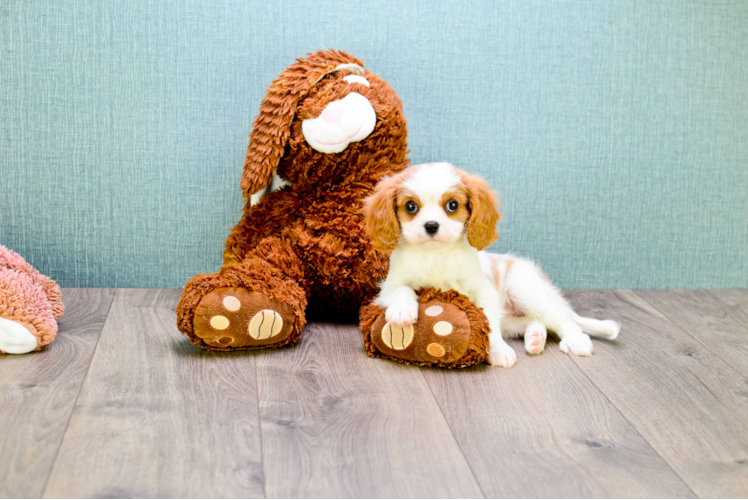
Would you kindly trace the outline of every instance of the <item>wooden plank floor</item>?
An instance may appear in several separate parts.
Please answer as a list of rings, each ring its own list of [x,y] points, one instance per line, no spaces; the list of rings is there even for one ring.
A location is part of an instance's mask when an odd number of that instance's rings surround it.
[[[0,474],[0,497],[40,497],[57,457],[60,446],[82,385],[86,376],[115,292],[111,289],[65,289],[62,296],[66,311],[59,323],[59,337],[42,351],[19,356],[0,355]]]
[[[454,371],[413,367],[366,357],[356,325],[310,323],[297,347],[262,352],[212,353],[192,346],[176,329],[174,313],[180,290],[67,289],[63,296],[66,306],[58,340],[40,352],[0,358],[0,497],[641,497],[748,497],[748,290],[677,291],[571,291],[566,294],[580,314],[616,319],[624,325],[618,341],[595,341],[595,354],[589,359],[563,355],[552,340],[542,356],[526,357],[519,341],[512,342],[520,357],[516,367],[506,370],[484,366]]]

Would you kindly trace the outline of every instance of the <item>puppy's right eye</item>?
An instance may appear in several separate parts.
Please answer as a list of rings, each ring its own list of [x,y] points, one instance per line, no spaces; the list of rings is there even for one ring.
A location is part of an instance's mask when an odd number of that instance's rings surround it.
[[[406,212],[410,214],[413,214],[417,212],[418,208],[418,207],[416,203],[412,201],[408,201],[405,205]]]

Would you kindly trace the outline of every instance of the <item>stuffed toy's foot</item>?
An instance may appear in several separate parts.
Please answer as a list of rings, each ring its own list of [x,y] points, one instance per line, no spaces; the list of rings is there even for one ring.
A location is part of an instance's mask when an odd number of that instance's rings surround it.
[[[269,298],[258,292],[250,292],[242,288],[229,287],[215,289],[204,296],[195,310],[194,323],[194,334],[209,346],[219,348],[264,347],[281,342],[291,336],[295,317],[292,307],[280,300]]]
[[[431,289],[417,291],[418,297],[418,318],[415,324],[399,326],[386,322],[384,310],[377,306],[369,305],[361,309],[361,328],[367,353],[373,357],[381,357],[409,364],[428,365],[451,368],[469,366],[483,361],[487,358],[489,344],[488,337],[489,330],[486,316],[468,298],[455,291],[442,292]]]
[[[0,317],[0,352],[11,354],[24,354],[39,349],[37,340],[36,329],[31,325],[10,320]]]
[[[235,266],[224,266],[218,274],[197,275],[187,282],[177,309],[177,325],[181,332],[189,337],[193,344],[211,350],[247,350],[274,347],[296,343],[305,323],[306,294],[297,281],[284,276],[279,268],[258,259]]]
[[[14,310],[22,309],[20,300],[31,300],[32,309],[47,309],[40,303],[47,302],[52,312],[52,319],[57,322],[64,314],[64,306],[61,299],[61,291],[59,286],[50,278],[41,274],[29,264],[18,254],[0,244],[0,289],[4,290],[4,297],[0,297],[0,308],[11,303]],[[44,298],[34,289],[38,286],[42,289]],[[14,301],[5,297],[15,297]]]
[[[0,245],[0,353],[21,354],[39,349],[55,339],[58,327],[56,320],[62,316],[64,310],[59,287],[50,279],[40,274],[16,253]]]

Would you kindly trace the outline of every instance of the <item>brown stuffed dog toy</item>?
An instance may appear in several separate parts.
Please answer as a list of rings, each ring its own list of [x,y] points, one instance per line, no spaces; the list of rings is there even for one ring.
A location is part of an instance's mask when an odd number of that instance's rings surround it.
[[[363,226],[362,203],[380,179],[406,168],[407,129],[400,99],[386,82],[363,67],[363,62],[342,51],[321,51],[299,60],[284,70],[268,89],[251,133],[241,184],[246,201],[243,216],[226,241],[223,266],[218,273],[198,275],[187,282],[177,309],[177,326],[194,344],[210,350],[245,350],[294,344],[300,336],[308,314],[324,314],[326,318],[354,317],[361,305],[373,298],[388,270],[388,257],[372,248]],[[264,196],[257,205],[251,205],[250,196],[269,185],[275,174],[290,184]]]

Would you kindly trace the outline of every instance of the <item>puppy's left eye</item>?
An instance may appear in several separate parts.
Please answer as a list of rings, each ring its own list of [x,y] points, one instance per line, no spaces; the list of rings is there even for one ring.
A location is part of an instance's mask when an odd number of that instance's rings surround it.
[[[453,213],[457,211],[459,207],[459,203],[455,200],[449,200],[446,205],[445,207],[447,212]]]
[[[418,207],[416,203],[412,201],[408,201],[405,205],[405,210],[406,208],[407,213],[412,214],[416,213],[418,209]]]

